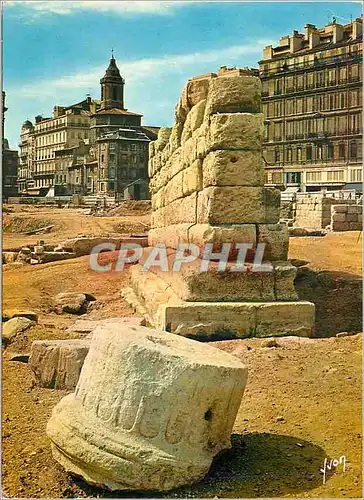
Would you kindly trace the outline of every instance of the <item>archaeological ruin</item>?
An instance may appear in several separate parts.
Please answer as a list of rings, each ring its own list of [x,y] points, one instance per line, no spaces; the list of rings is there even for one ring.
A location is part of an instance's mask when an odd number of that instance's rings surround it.
[[[201,261],[207,257],[202,251],[197,259],[184,265],[179,272],[166,271],[156,265],[145,272],[142,263],[132,266],[130,288],[124,291],[124,297],[140,313],[144,314],[152,325],[167,331],[197,339],[261,337],[275,335],[289,335],[312,336],[314,323],[314,305],[306,301],[299,301],[294,288],[295,268],[287,261],[288,243],[288,225],[279,223],[280,194],[277,189],[264,187],[264,162],[262,154],[263,118],[261,111],[261,85],[258,77],[228,73],[219,75],[211,74],[189,80],[176,107],[175,124],[171,129],[164,128],[159,131],[158,139],[150,144],[149,159],[150,190],[152,197],[152,227],[148,235],[149,246],[165,246],[169,259],[173,261],[179,244],[195,244],[201,249],[209,243],[212,254],[224,253],[224,244],[233,242],[236,251],[228,254],[229,263],[222,272],[217,262],[210,262],[208,272],[201,272]],[[259,245],[265,244],[263,267],[256,273],[251,261],[243,272],[233,272],[231,261],[241,245],[250,245],[247,256],[252,262]]]
[[[83,477],[87,482],[114,490],[167,490],[197,481],[207,474],[214,456],[223,449],[231,447],[230,437],[247,379],[247,368],[235,357],[210,346],[174,335],[140,326],[110,324],[96,329],[75,392],[65,396],[54,409],[46,431],[51,440],[53,455],[67,470]]]

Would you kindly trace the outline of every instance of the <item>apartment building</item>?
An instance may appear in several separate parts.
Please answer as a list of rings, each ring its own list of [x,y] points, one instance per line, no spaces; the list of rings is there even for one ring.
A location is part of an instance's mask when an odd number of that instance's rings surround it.
[[[306,24],[304,33],[294,32],[290,35],[282,37],[276,47],[269,46],[264,49],[263,59],[259,63],[260,75],[262,82],[262,104],[265,117],[266,131],[264,146],[264,155],[266,162],[266,180],[268,184],[294,186],[303,191],[316,191],[324,189],[361,188],[362,176],[362,18],[358,18],[346,25],[339,25],[335,19],[324,28],[317,28],[312,24]]]
[[[100,105],[99,101],[92,100],[89,96],[84,100],[68,107],[54,106],[53,117],[45,118],[39,115],[35,117],[35,124],[28,120],[22,125],[20,148],[21,152],[20,159],[19,186],[21,186],[20,192],[30,194],[42,194],[55,185],[56,159],[56,152],[61,150],[78,146],[80,140],[88,139],[90,128],[90,117]]]

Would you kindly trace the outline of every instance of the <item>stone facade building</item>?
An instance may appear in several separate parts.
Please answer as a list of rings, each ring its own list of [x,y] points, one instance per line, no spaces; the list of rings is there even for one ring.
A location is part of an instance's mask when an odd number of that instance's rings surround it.
[[[127,110],[124,106],[124,80],[121,76],[113,55],[104,76],[100,81],[101,87],[101,101],[93,100],[89,95],[84,101],[67,107],[55,106],[52,118],[36,117],[34,124],[28,120],[22,126],[20,147],[21,151],[21,161],[18,180],[21,194],[43,195],[53,187],[56,195],[86,194],[105,194],[121,196],[127,186],[139,179],[148,179],[148,143],[156,138],[158,127],[143,127],[141,123],[142,115]]]
[[[20,157],[21,161],[19,182],[21,193],[38,194],[45,192],[51,187],[55,187],[56,159],[56,152],[77,146],[81,140],[88,139],[90,131],[90,116],[100,105],[99,101],[92,100],[89,96],[84,100],[68,107],[54,106],[53,117],[47,119],[36,115],[34,125],[28,119],[22,127],[20,147],[21,151]]]
[[[5,117],[5,113],[8,109],[5,105],[5,93],[3,90],[2,95],[2,195],[4,200],[7,200],[9,196],[13,196],[17,194],[17,184],[18,162],[18,151],[10,149],[8,141],[5,137],[4,133]]]
[[[360,187],[362,180],[362,17],[346,25],[340,25],[335,20],[323,28],[317,28],[311,24],[306,24],[304,34],[294,31],[291,35],[282,37],[277,47],[268,46],[264,50],[263,59],[259,62],[263,91],[263,108],[266,130],[264,153],[267,164],[266,172],[268,184],[284,184],[288,186],[296,186],[304,191],[318,191],[322,189],[341,189],[345,187]]]

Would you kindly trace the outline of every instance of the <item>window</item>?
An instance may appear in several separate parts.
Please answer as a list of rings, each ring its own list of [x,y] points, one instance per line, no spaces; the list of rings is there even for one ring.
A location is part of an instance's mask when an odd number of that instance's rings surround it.
[[[338,170],[336,171],[328,171],[327,174],[327,180],[330,181],[343,181],[344,179],[344,171],[342,170]]]
[[[357,143],[355,142],[351,142],[350,145],[350,155],[349,153],[350,159],[356,159],[357,157]]]
[[[303,148],[299,147],[297,149],[297,161],[300,162],[302,161],[302,149]]]
[[[341,143],[340,145],[339,143],[339,157],[340,159],[344,159],[346,155],[346,149],[345,144]]]
[[[288,162],[292,162],[292,150],[293,149],[289,148],[288,147],[286,155],[287,159]]]
[[[101,157],[101,162],[104,162],[104,154],[102,154]]]
[[[288,172],[285,174],[286,178],[286,183],[289,184],[300,184],[301,180],[301,172]]]
[[[323,156],[322,155],[322,146],[320,145],[321,146],[317,146],[317,160],[322,160]]]
[[[115,177],[115,167],[111,167],[110,170],[110,178],[114,179]]]
[[[280,152],[277,148],[274,152],[274,162],[279,162],[280,160]]]
[[[136,145],[135,144],[131,144],[130,146],[130,150],[132,151],[136,151]]]
[[[355,169],[351,170],[350,180],[353,182],[362,182],[362,169]]]
[[[311,145],[307,145],[306,152],[306,156],[307,160],[312,160],[312,147]]]
[[[328,144],[327,149],[327,155],[328,159],[333,159],[334,155],[334,148],[333,144]]]
[[[322,177],[322,171],[314,171],[312,172],[307,172],[306,175],[306,181],[309,182],[317,182],[321,181]]]
[[[110,153],[109,156],[110,163],[111,162],[115,162],[115,155],[114,153]]]

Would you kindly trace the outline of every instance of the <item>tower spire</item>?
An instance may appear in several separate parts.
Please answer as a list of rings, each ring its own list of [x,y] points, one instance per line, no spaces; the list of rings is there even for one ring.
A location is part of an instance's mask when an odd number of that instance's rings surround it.
[[[106,109],[115,108],[124,109],[124,86],[125,82],[121,75],[116,63],[113,53],[113,48],[111,52],[111,57],[108,68],[106,70],[104,77],[100,80],[101,88],[101,109]]]

